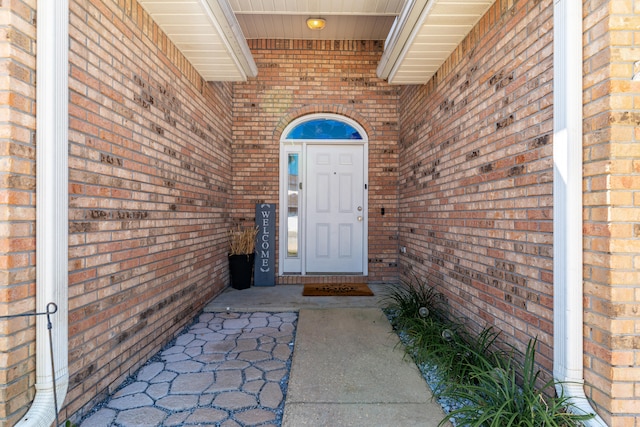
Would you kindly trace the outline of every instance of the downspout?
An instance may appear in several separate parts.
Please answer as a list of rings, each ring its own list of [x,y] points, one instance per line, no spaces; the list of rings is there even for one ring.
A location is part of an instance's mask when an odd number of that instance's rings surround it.
[[[61,407],[68,388],[68,179],[68,20],[69,13],[68,0],[37,0],[37,47],[36,70],[37,74],[36,93],[37,110],[36,117],[36,312],[47,312],[47,303],[54,302],[59,310],[52,315],[51,344],[45,316],[36,316],[36,393],[32,406],[16,426],[36,426],[49,427],[56,420],[55,401]],[[51,358],[52,352],[55,369],[53,377]]]
[[[554,163],[553,196],[554,213],[553,217],[554,275],[554,378],[558,381],[557,392],[569,398],[573,405],[572,412],[596,414],[595,418],[583,423],[589,427],[606,427],[606,423],[598,416],[586,397],[584,390],[583,361],[583,243],[582,226],[583,208],[582,204],[583,180],[582,114],[583,102],[582,79],[582,36],[582,2],[573,0],[555,0],[553,14],[554,64],[553,159]]]

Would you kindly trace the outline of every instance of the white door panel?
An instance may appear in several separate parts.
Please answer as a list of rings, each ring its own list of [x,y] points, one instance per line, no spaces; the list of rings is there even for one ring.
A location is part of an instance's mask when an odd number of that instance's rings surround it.
[[[307,150],[307,183],[308,183],[306,227],[307,231],[306,246],[306,272],[311,273],[363,273],[364,199],[364,185],[363,146],[335,145],[308,145]]]

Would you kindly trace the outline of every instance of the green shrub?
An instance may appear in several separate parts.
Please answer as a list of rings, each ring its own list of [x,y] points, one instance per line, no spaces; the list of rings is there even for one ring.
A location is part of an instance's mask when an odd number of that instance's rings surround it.
[[[562,396],[548,397],[554,394],[555,380],[548,381],[541,389],[535,388],[541,371],[535,369],[535,347],[538,340],[531,340],[528,344],[523,366],[519,366],[513,359],[500,359],[503,366],[479,365],[469,365],[468,370],[471,380],[465,384],[448,384],[442,395],[466,402],[465,406],[451,412],[439,425],[443,425],[448,419],[455,419],[458,425],[473,427],[506,427],[510,426],[527,427],[559,427],[580,426],[582,421],[592,418],[592,415],[578,415],[566,411],[572,405],[567,398]],[[517,381],[520,374],[523,381]]]
[[[516,362],[515,349],[498,341],[499,333],[489,326],[476,336],[467,331],[462,322],[451,321],[444,307],[442,294],[417,280],[388,289],[385,310],[393,326],[403,339],[406,353],[413,357],[418,365],[437,366],[440,384],[432,384],[434,395],[456,400],[464,405],[446,415],[440,426],[453,418],[459,426],[482,427],[568,427],[577,426],[594,415],[578,415],[568,411],[573,404],[565,396],[554,396],[556,382],[551,380],[538,389],[540,371],[535,369],[535,348],[538,340],[529,341],[522,366]]]
[[[393,318],[393,325],[399,330],[405,329],[405,322],[412,323],[417,319],[436,319],[439,321],[443,314],[441,307],[442,295],[434,290],[434,288],[425,286],[416,279],[411,282],[403,282],[398,286],[388,286],[387,293],[384,301],[388,311],[390,311]]]

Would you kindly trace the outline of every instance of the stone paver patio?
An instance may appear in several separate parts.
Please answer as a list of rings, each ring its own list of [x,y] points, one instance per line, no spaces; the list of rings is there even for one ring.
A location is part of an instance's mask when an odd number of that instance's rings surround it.
[[[277,426],[281,424],[297,319],[297,312],[267,313],[263,312],[245,313],[202,313],[195,323],[144,366],[105,402],[81,422],[80,427],[116,426],[121,427],[146,426],[175,426],[188,425],[229,427],[244,426]]]

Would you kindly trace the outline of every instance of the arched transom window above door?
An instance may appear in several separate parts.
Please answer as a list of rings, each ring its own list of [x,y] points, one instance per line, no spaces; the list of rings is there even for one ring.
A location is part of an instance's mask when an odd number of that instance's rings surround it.
[[[285,139],[292,140],[363,140],[361,132],[352,125],[333,118],[315,118],[298,124],[286,134]]]

